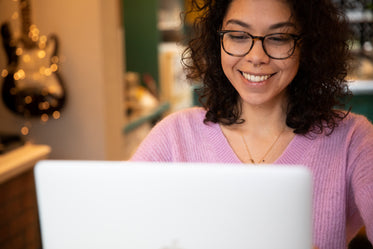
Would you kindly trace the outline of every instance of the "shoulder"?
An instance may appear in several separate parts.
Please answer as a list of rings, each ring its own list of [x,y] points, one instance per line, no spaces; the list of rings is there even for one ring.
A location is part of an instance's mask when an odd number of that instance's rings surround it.
[[[201,108],[194,107],[192,108],[184,109],[170,114],[156,124],[139,146],[136,151],[131,160],[138,161],[191,161],[199,159],[199,153],[195,151],[197,143],[199,146],[199,150],[203,151],[208,149],[203,149],[210,144],[210,139],[206,139],[206,137],[216,137],[219,132],[219,124],[205,124],[204,121],[206,111]]]
[[[350,144],[351,148],[355,148],[360,154],[366,152],[366,154],[370,154],[370,158],[373,154],[373,124],[364,116],[352,113],[350,113],[342,123],[341,128],[342,129],[346,130],[343,135],[346,134],[344,138],[347,140],[350,140]]]
[[[206,111],[202,108],[198,107],[194,107],[190,108],[184,109],[171,113],[157,123],[150,131],[146,138],[147,141],[153,141],[157,143],[163,142],[167,144],[168,143],[172,143],[176,141],[189,140],[195,139],[210,130],[215,130],[219,126],[215,124],[205,124],[204,121]]]
[[[325,142],[328,143],[327,140],[332,141],[333,147],[340,152],[339,156],[345,155],[347,164],[349,169],[359,175],[363,172],[373,180],[373,168],[371,163],[373,160],[373,124],[364,116],[353,113],[349,113],[344,120],[341,121],[339,125],[329,137],[326,137]],[[366,174],[367,170],[371,173]]]
[[[372,123],[364,116],[363,115],[351,112],[350,112],[342,122],[346,122],[349,123],[347,122],[358,123],[365,123],[367,125],[372,125]]]
[[[190,107],[192,108],[188,108],[180,110],[176,112],[172,113],[165,117],[163,121],[167,121],[165,122],[184,120],[182,121],[189,120],[194,120],[199,121],[204,120],[206,112],[203,108],[199,107]]]
[[[366,135],[370,134],[373,135],[373,125],[365,116],[358,114],[353,113],[349,113],[346,117],[346,118],[342,120],[337,128],[336,127],[337,133],[339,129],[340,130],[349,133],[354,133],[355,135],[362,134],[360,135],[366,134]]]
[[[298,136],[298,141],[300,141],[308,146],[315,146],[315,148],[320,148],[320,153],[326,149],[330,152],[332,151],[336,153],[342,153],[346,155],[352,152],[359,154],[362,150],[372,152],[373,140],[373,126],[371,122],[364,116],[359,114],[352,113],[348,113],[346,117],[338,122],[337,126],[332,130],[326,128],[321,134],[310,132],[303,136]]]
[[[373,125],[365,116],[351,112],[347,113],[343,110],[341,114],[346,116],[342,119],[337,121],[336,125],[332,130],[327,123],[324,123],[324,128],[323,132],[319,133],[317,132],[315,133],[312,131],[306,134],[306,137],[312,138],[316,138],[316,137],[320,138],[329,137],[347,136],[347,134],[356,133],[373,132]]]
[[[352,144],[373,143],[373,125],[365,116],[358,114],[350,112],[344,119],[340,120],[338,124],[330,134],[327,130],[323,134],[317,135],[321,140],[329,143],[339,144],[340,146],[343,144],[350,146]]]
[[[182,127],[201,126],[205,125],[204,124],[204,120],[206,112],[203,108],[199,107],[191,107],[193,108],[189,108],[178,111],[170,114],[163,119],[156,125],[156,129],[160,128],[164,128],[168,129],[170,128],[174,129],[178,129]]]

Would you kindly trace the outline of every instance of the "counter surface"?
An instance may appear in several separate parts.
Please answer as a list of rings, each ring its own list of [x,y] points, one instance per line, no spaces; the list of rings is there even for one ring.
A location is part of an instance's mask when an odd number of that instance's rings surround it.
[[[50,154],[51,148],[46,145],[42,145],[26,144],[23,146],[8,152],[6,154],[0,155],[0,184],[26,171],[34,166],[37,161],[44,159]]]

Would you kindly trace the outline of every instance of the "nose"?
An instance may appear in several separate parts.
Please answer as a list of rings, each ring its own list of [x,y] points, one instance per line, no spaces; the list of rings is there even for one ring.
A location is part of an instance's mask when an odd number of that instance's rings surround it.
[[[251,49],[249,53],[245,55],[245,59],[256,66],[269,63],[270,59],[270,57],[268,56],[264,50],[263,45],[263,41],[260,39],[256,38],[253,40],[253,44]]]

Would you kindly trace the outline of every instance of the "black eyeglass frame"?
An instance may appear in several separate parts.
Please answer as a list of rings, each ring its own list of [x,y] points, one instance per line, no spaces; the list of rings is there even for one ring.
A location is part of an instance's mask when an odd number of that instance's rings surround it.
[[[301,35],[290,34],[288,33],[274,33],[263,36],[254,36],[249,33],[244,31],[232,30],[219,30],[218,33],[220,37],[221,43],[222,46],[224,51],[228,54],[232,56],[239,57],[243,57],[247,55],[252,49],[256,40],[260,40],[262,44],[262,47],[266,55],[270,58],[279,60],[283,60],[287,59],[293,55],[298,42],[301,38]],[[274,35],[287,35],[291,36],[294,40],[294,45],[291,52],[287,57],[281,58],[277,58],[270,55],[268,53],[265,48],[264,43],[264,39],[267,37],[272,36]],[[252,42],[251,46],[248,51],[244,54],[240,55],[236,55],[229,52],[225,49],[223,41],[223,37],[226,33],[230,33],[228,32],[238,32],[246,34],[252,38]]]

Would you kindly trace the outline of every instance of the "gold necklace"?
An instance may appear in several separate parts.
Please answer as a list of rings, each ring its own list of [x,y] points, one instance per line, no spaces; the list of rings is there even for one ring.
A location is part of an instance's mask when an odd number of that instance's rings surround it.
[[[276,143],[279,139],[282,134],[284,133],[285,129],[286,128],[284,128],[281,133],[280,133],[272,144],[260,160],[256,163],[253,158],[251,154],[245,139],[244,135],[241,132],[241,135],[243,142],[245,146],[245,148],[250,158],[250,162],[253,164],[258,164],[263,163],[265,162],[265,158],[272,149]]]

